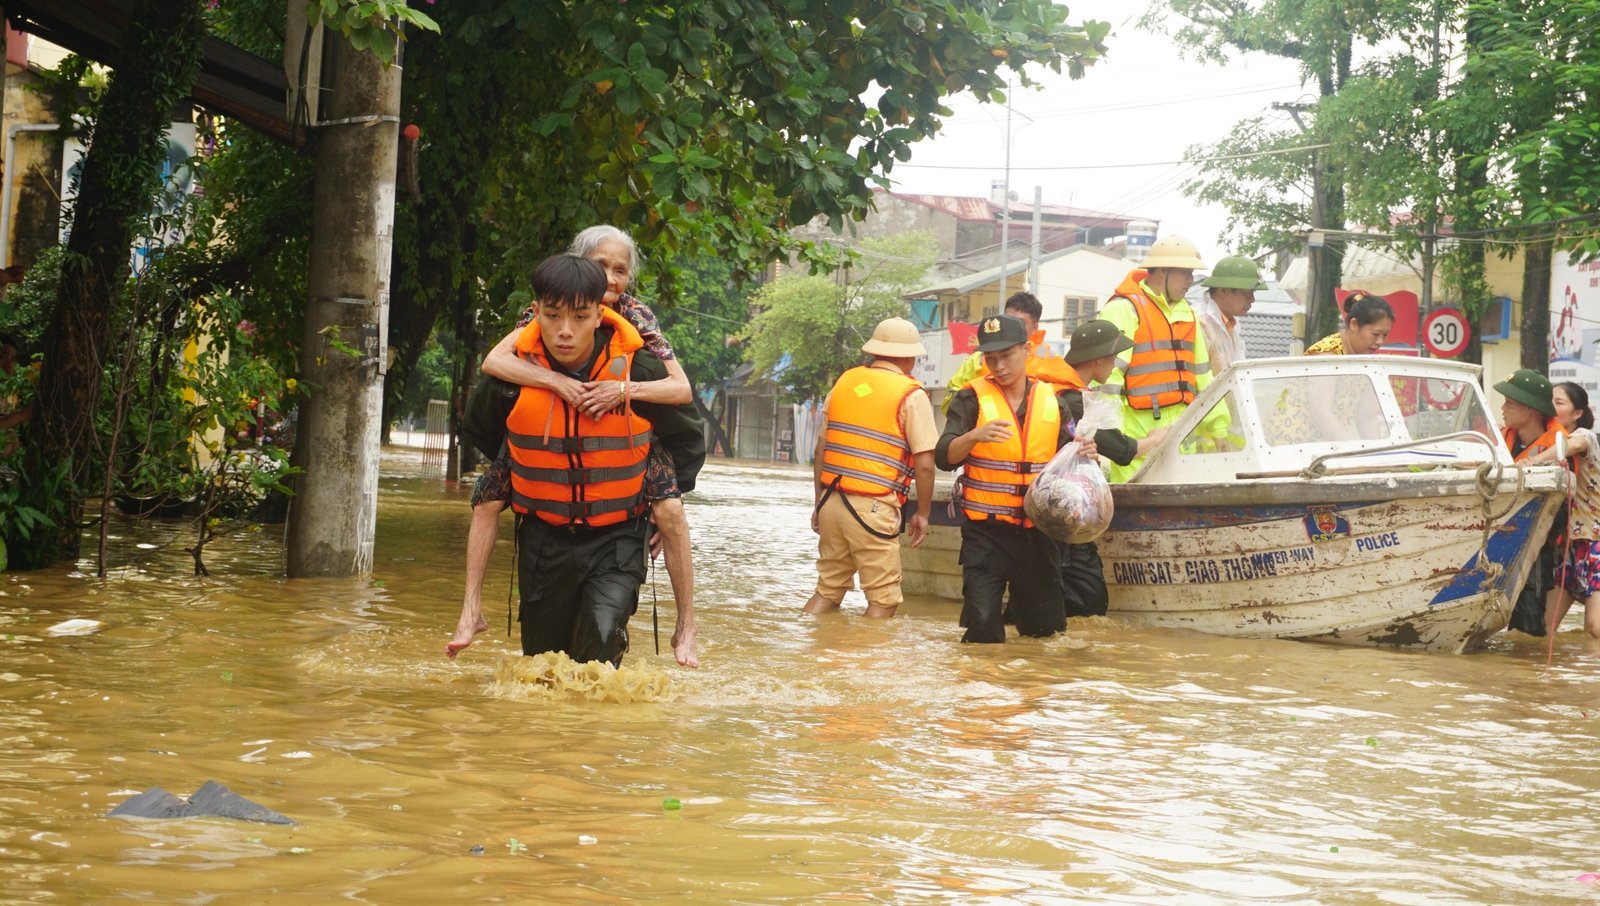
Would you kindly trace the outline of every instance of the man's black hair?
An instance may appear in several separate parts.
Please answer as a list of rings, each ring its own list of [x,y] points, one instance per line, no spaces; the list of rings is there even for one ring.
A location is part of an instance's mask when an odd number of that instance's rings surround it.
[[[1010,296],[1005,302],[1004,310],[1017,312],[1028,315],[1035,322],[1041,321],[1043,312],[1042,305],[1035,295],[1029,292],[1021,291]]]
[[[586,258],[570,253],[561,253],[547,258],[536,267],[533,276],[533,291],[538,304],[561,308],[583,308],[598,304],[604,299],[607,287],[606,274],[600,265]]]

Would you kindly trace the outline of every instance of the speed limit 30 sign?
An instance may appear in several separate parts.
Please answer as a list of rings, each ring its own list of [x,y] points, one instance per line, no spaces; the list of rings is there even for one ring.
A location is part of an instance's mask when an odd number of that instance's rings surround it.
[[[1428,314],[1423,323],[1423,343],[1430,353],[1439,358],[1453,358],[1465,351],[1470,335],[1470,327],[1464,314],[1458,309],[1452,307],[1436,308]]]

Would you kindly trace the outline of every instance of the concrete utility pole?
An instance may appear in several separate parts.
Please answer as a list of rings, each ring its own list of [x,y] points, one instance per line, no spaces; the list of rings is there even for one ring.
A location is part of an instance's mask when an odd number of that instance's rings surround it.
[[[1327,260],[1329,252],[1326,243],[1326,222],[1324,157],[1319,150],[1312,150],[1312,203],[1310,233],[1307,251],[1308,269],[1305,319],[1307,334],[1303,339],[1307,345],[1321,338],[1319,332],[1322,319],[1318,316],[1323,308],[1336,305],[1330,267]],[[1313,107],[1309,104],[1274,102],[1272,107],[1289,113],[1303,133],[1309,136],[1310,132],[1300,115]]]
[[[1030,247],[1030,265],[1028,287],[1030,291],[1037,295],[1039,291],[1042,240],[1041,236],[1042,216],[1042,187],[1036,185],[1033,200],[1033,206],[1032,229]]]
[[[324,93],[316,123],[315,177],[309,292],[300,370],[305,392],[301,400],[295,461],[306,471],[299,478],[287,528],[287,568],[289,577],[365,575],[373,566],[381,418],[395,196],[401,65],[385,67],[373,54],[355,50],[347,41],[332,37],[332,67],[322,73]]]
[[[1011,129],[1012,111],[1010,100],[1010,85],[1008,80],[1007,91],[1007,108],[1005,152],[1005,167],[1000,252],[1000,270],[998,292],[998,311],[1003,311],[1007,287],[1007,273],[1010,214],[1010,164],[1012,137]]]

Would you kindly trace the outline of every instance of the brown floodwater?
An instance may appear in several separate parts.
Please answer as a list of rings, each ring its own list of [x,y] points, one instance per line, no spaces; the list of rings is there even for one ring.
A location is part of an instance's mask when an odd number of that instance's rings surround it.
[[[1536,903],[1600,896],[1576,876],[1600,868],[1593,827],[1600,780],[1600,652],[1584,644],[1575,615],[1547,668],[1542,640],[1501,637],[1488,651],[1451,656],[1223,639],[1081,619],[1062,638],[961,646],[955,601],[909,600],[894,621],[867,623],[854,593],[841,616],[801,617],[812,579],[808,472],[713,461],[689,502],[699,573],[702,670],[680,670],[653,652],[647,585],[625,673],[672,680],[656,701],[619,703],[495,681],[496,666],[519,650],[504,634],[510,551],[507,521],[487,594],[490,630],[455,663],[441,655],[459,609],[468,490],[426,476],[419,451],[386,451],[374,577],[364,580],[282,580],[276,532],[234,537],[208,557],[214,578],[192,579],[179,527],[157,523],[119,525],[111,579],[66,569],[0,574],[0,900],[35,903],[444,902],[583,903]],[[155,785],[186,796],[210,778],[299,822],[290,828],[213,818],[160,821],[105,817],[123,799]],[[104,621],[89,635],[53,637],[46,629],[72,617]],[[665,570],[659,571],[663,651],[673,622]]]

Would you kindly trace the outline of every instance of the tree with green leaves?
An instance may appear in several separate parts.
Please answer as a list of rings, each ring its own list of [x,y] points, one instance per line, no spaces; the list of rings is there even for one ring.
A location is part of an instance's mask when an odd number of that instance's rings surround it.
[[[1514,0],[1507,2],[1470,1],[1463,4],[1469,42],[1460,77],[1438,107],[1447,128],[1470,136],[1460,150],[1462,165],[1485,175],[1464,194],[1483,228],[1463,237],[1479,249],[1486,240],[1497,252],[1520,248],[1525,252],[1522,293],[1522,366],[1547,371],[1550,358],[1549,315],[1550,267],[1555,254],[1600,255],[1600,103],[1600,48],[1594,40],[1594,23],[1600,20],[1600,0]]]
[[[1486,255],[1525,250],[1522,365],[1544,371],[1549,363],[1549,270],[1552,254],[1600,252],[1596,226],[1600,159],[1600,55],[1592,38],[1600,1],[1376,0],[1356,5],[1294,0],[1248,5],[1232,0],[1174,0],[1167,6],[1188,21],[1176,34],[1205,54],[1225,45],[1334,64],[1304,69],[1320,86],[1309,135],[1248,121],[1217,152],[1279,151],[1307,139],[1324,147],[1312,156],[1288,154],[1208,163],[1187,188],[1196,197],[1229,205],[1234,225],[1258,248],[1293,247],[1292,232],[1314,217],[1295,191],[1313,182],[1310,166],[1323,166],[1323,189],[1340,193],[1337,208],[1345,220],[1378,228],[1382,243],[1404,260],[1420,256],[1425,286],[1436,268],[1449,298],[1475,318],[1487,308]],[[1408,50],[1385,52],[1382,40],[1399,39]],[[1332,329],[1325,308],[1314,331]],[[1476,331],[1466,359],[1480,355]],[[1355,63],[1353,51],[1363,47],[1369,59]]]
[[[1303,78],[1315,85],[1319,99],[1294,126],[1273,126],[1263,117],[1245,122],[1218,145],[1191,149],[1190,157],[1215,158],[1252,152],[1269,152],[1263,157],[1206,160],[1200,167],[1200,175],[1185,185],[1186,193],[1202,201],[1222,202],[1230,211],[1230,228],[1258,245],[1240,249],[1248,252],[1296,246],[1306,223],[1339,232],[1346,227],[1346,187],[1351,175],[1336,155],[1312,150],[1286,154],[1286,149],[1325,146],[1337,139],[1339,124],[1325,114],[1324,104],[1345,91],[1355,71],[1356,52],[1396,37],[1414,38],[1425,19],[1418,11],[1427,3],[1404,0],[1265,0],[1172,0],[1152,7],[1142,24],[1171,34],[1180,48],[1200,58],[1221,62],[1237,51],[1265,53],[1298,61]],[[1307,302],[1307,336],[1321,336],[1335,328],[1338,318],[1332,291],[1340,277],[1339,257],[1322,247],[1311,249],[1313,281]]]
[[[95,113],[91,145],[85,157],[55,300],[42,341],[43,363],[33,424],[26,434],[24,474],[42,475],[55,464],[67,462],[73,494],[62,509],[60,552],[75,555],[82,503],[77,491],[92,485],[88,469],[96,442],[95,425],[114,305],[129,272],[131,244],[161,184],[161,162],[171,111],[188,96],[198,69],[204,28],[202,0],[137,0],[110,81]]]
[[[167,131],[173,110],[183,110],[198,71],[208,14],[223,18],[201,0],[136,0],[109,64],[112,72],[105,89],[94,96],[86,115],[88,147],[71,212],[71,231],[59,268],[41,342],[42,362],[35,421],[25,436],[21,467],[26,495],[49,497],[23,503],[59,517],[52,520],[61,530],[57,543],[32,546],[23,567],[41,566],[78,550],[84,495],[117,485],[120,436],[115,415],[108,429],[101,406],[104,382],[122,372],[112,354],[135,335],[118,323],[124,300],[139,284],[130,281],[130,252],[160,190]],[[405,0],[320,0],[313,6],[351,43],[374,43],[387,34],[391,43],[402,22],[427,27],[428,17],[406,8]],[[182,285],[159,311],[172,311],[209,293],[213,278],[226,276],[197,254],[185,281],[174,267],[171,276]],[[243,283],[247,276],[235,271],[230,281]],[[240,0],[242,5],[260,7],[262,0]],[[285,7],[275,5],[280,22]]]
[[[999,101],[1008,78],[1028,84],[1031,65],[1078,74],[1103,51],[1106,23],[1069,24],[1067,9],[1044,0],[905,2],[848,0],[705,0],[556,5],[530,0],[457,0],[434,7],[442,32],[414,37],[408,49],[405,117],[419,125],[417,198],[403,191],[397,254],[393,344],[400,380],[436,324],[463,338],[461,355],[477,355],[469,332],[482,308],[497,306],[537,263],[585,226],[610,222],[634,234],[662,287],[682,255],[731,261],[736,279],[748,279],[792,244],[786,228],[821,216],[837,227],[869,210],[872,192],[919,139],[934,135],[948,112],[943,98],[962,91]]]
[[[737,340],[751,318],[748,298],[733,274],[735,268],[732,262],[708,256],[683,258],[670,269],[673,280],[641,287],[642,296],[658,307],[661,326],[696,390],[695,402],[712,433],[711,448],[732,452],[732,445],[727,435],[725,383],[743,359]]]
[[[746,358],[759,376],[775,380],[791,400],[820,400],[844,371],[862,361],[861,348],[879,322],[888,317],[907,317],[911,309],[904,296],[925,281],[938,252],[931,234],[911,233],[863,240],[856,250],[858,263],[833,274],[796,272],[784,275],[759,289],[751,301],[755,316],[742,336],[747,341]]]

